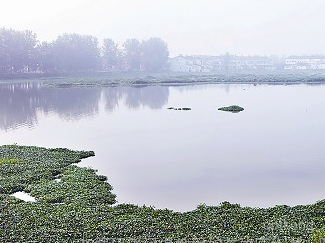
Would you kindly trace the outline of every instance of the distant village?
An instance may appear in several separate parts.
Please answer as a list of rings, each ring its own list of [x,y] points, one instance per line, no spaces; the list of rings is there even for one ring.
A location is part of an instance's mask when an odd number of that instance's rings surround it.
[[[325,70],[325,56],[291,56],[284,58],[280,58],[277,56],[240,56],[225,54],[227,55],[215,56],[194,55],[190,56],[180,55],[169,60],[169,65],[170,71],[177,72],[213,72],[223,70],[293,70]]]

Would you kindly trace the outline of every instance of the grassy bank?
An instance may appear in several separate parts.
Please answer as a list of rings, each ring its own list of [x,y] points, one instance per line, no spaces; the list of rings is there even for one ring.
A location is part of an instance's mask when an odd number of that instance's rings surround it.
[[[224,72],[206,73],[175,73],[171,72],[159,73],[131,72],[123,72],[119,73],[115,72],[79,73],[73,74],[58,74],[51,76],[43,74],[36,75],[36,74],[21,76],[14,76],[10,78],[6,77],[0,78],[0,83],[27,82],[41,82],[48,86],[63,87],[78,86],[82,87],[105,86],[130,85],[182,85],[205,84],[218,83],[241,84],[297,84],[301,83],[314,84],[320,84],[325,83],[325,72],[319,71],[287,71],[283,70],[267,71],[254,71],[249,71]]]
[[[80,168],[74,165],[83,158],[93,156],[94,152],[80,151],[73,151],[66,149],[48,149],[36,147],[26,147],[14,145],[0,146],[0,242],[82,242],[82,239],[123,238],[133,238],[137,237],[165,239],[170,238],[178,239],[191,238],[207,238],[237,239],[241,238],[254,239],[265,237],[269,239],[288,240],[299,238],[306,242],[313,239],[315,243],[319,241],[318,237],[324,237],[322,228],[325,224],[325,200],[309,205],[291,207],[287,206],[277,206],[265,209],[259,208],[241,207],[237,204],[223,203],[218,206],[199,205],[196,210],[184,213],[174,212],[168,209],[160,210],[150,207],[127,204],[117,204],[111,186],[107,181],[105,176],[97,175],[93,169],[85,168]],[[18,191],[24,191],[37,198],[35,202],[25,202],[9,195]]]

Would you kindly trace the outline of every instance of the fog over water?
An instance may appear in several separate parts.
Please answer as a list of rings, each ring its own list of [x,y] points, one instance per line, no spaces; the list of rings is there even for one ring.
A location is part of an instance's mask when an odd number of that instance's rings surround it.
[[[138,1],[126,0],[115,1],[111,0],[72,0],[66,1],[62,0],[52,1],[32,0],[28,1],[12,0],[3,2],[0,11],[0,27],[19,29],[29,29],[35,31],[41,40],[51,41],[63,33],[77,33],[94,35],[101,39],[111,38],[122,44],[128,38],[146,39],[153,36],[161,37],[168,43],[171,55],[186,54],[219,55],[227,52],[247,55],[262,54],[314,54],[325,53],[325,34],[323,30],[325,2],[320,0],[217,0],[194,1],[176,0],[159,0],[155,1],[145,0]]]
[[[284,66],[286,55],[325,55],[325,0],[206,0],[202,1],[182,0],[58,0],[54,1],[32,0],[11,0],[2,2],[0,10],[0,29],[3,33],[0,57],[0,74],[2,79],[21,78],[37,76],[45,82],[8,80],[0,82],[0,145],[8,144],[31,145],[51,148],[62,147],[78,150],[93,150],[97,156],[81,161],[80,166],[89,166],[107,176],[119,203],[143,204],[180,211],[194,210],[198,204],[216,205],[225,201],[253,207],[268,207],[280,204],[292,205],[313,203],[325,197],[324,161],[325,157],[325,85],[258,85],[259,81],[267,80],[274,83],[324,82],[323,71],[325,67],[324,60],[294,60],[291,66]],[[50,85],[52,75],[65,75],[69,73],[86,73],[94,71],[103,83],[84,76],[90,86],[79,87],[63,77],[59,86]],[[172,59],[182,64],[167,74],[169,58],[179,55],[222,55],[222,59],[215,59],[204,62],[199,58],[189,61],[193,67],[201,64],[199,69],[190,68],[185,58]],[[160,75],[165,75],[163,84],[200,81],[205,82],[224,80],[234,83],[255,81],[255,85],[220,84],[177,86],[159,86]],[[219,106],[242,105],[246,110],[237,114],[218,111]],[[317,68],[317,74],[307,72],[295,81],[295,74],[305,69]],[[255,70],[259,68],[268,70],[264,75],[258,71],[252,76],[246,75],[243,69]],[[168,107],[192,107],[189,111],[169,110]],[[204,71],[217,72],[219,76],[212,80]],[[259,65],[252,64],[252,55],[260,55]],[[197,76],[183,76],[178,71],[196,72]],[[240,55],[249,56],[246,64],[240,65]],[[118,87],[101,87],[105,82],[114,84]],[[29,30],[37,34],[37,38],[28,31],[19,33],[20,30]],[[282,72],[283,76],[278,80],[276,75]],[[130,38],[137,38],[132,42],[126,42]],[[279,55],[267,58],[262,55]],[[229,68],[232,59],[234,68]],[[123,79],[125,73],[131,77]],[[79,77],[72,77],[78,83]],[[284,68],[292,68],[291,73]]]
[[[325,177],[323,177],[325,153],[324,148],[325,142],[324,85],[205,85],[170,87],[165,86],[85,88],[63,88],[45,87],[41,84],[0,84],[0,144],[8,144],[33,145],[45,147],[64,147],[80,150],[94,150],[97,156],[81,161],[80,166],[91,166],[101,174],[108,175],[108,181],[114,188],[119,203],[127,203],[153,205],[158,208],[168,208],[180,211],[193,210],[200,202],[215,206],[225,200],[245,206],[266,207],[282,204],[292,205],[313,203],[324,198]],[[243,112],[236,114],[218,111],[218,107],[237,103],[245,108]],[[178,107],[191,107],[192,111],[181,111],[167,110],[169,106]]]

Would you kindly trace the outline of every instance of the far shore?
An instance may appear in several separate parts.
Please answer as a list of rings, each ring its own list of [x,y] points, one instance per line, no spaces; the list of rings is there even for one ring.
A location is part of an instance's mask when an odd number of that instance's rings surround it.
[[[325,72],[319,71],[294,71],[278,70],[272,71],[262,70],[235,71],[208,73],[187,73],[165,72],[158,73],[136,72],[94,72],[66,74],[20,74],[0,76],[0,83],[27,83],[40,82],[49,86],[66,87],[73,86],[82,87],[105,86],[117,86],[121,85],[132,86],[163,85],[171,86],[176,85],[213,84],[252,84],[256,85],[261,84],[284,85],[299,84],[325,84]]]

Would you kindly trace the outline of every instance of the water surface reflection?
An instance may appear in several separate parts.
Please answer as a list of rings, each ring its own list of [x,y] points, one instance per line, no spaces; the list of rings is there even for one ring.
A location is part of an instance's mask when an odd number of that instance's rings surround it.
[[[86,117],[98,114],[101,103],[104,104],[106,111],[113,111],[121,102],[129,108],[136,109],[142,106],[147,106],[153,109],[158,109],[165,105],[168,99],[169,92],[167,87],[148,87],[136,88],[126,87],[100,88],[51,88],[42,86],[42,84],[32,83],[15,83],[13,84],[4,84],[0,85],[0,112],[1,116],[0,125],[0,129],[8,130],[9,129],[15,129],[21,126],[34,127],[38,122],[38,113],[55,114],[59,115],[62,119],[71,120],[77,120]]]
[[[151,205],[161,208],[168,208],[181,211],[194,209],[199,203],[218,204],[225,200],[244,205],[264,207],[280,204],[294,205],[312,203],[325,197],[325,178],[323,174],[325,170],[325,115],[325,86],[313,86],[299,85],[289,86],[215,85],[176,87],[154,86],[137,88],[127,87],[85,88],[52,88],[44,87],[40,84],[0,84],[0,144],[14,143],[50,147],[66,147],[74,149],[93,150],[97,153],[95,157],[84,160],[81,164],[98,169],[99,173],[107,175],[120,202]],[[245,111],[237,114],[216,111],[218,107],[235,104],[245,107]],[[192,111],[176,111],[166,110],[168,106],[181,107],[191,107]]]

